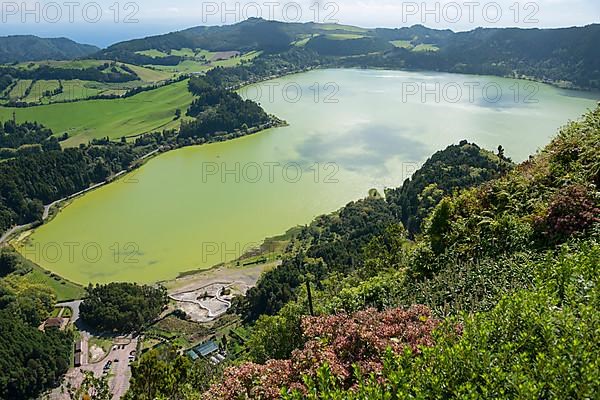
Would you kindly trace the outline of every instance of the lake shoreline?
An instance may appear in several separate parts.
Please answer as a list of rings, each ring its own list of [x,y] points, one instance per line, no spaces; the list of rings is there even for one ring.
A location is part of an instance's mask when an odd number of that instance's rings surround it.
[[[308,71],[310,72],[314,72],[320,74],[326,73],[324,74],[326,75],[320,75],[316,78],[312,76],[305,76],[304,77],[303,72],[294,72],[293,74],[287,75],[286,74],[285,78],[279,78],[282,79],[289,79],[290,76],[294,75],[303,76],[302,80],[299,78],[295,80],[298,81],[306,81],[310,83],[311,81],[319,78],[322,78],[324,82],[330,76],[337,76],[339,71],[343,73],[340,77],[340,79],[347,79],[354,80],[355,78],[351,73],[351,71],[366,71],[362,69],[351,68],[353,69],[346,68],[344,69],[340,69],[336,68],[337,69],[326,70],[328,69],[319,69],[316,71]],[[236,142],[232,139],[242,138],[243,137],[255,136],[253,133],[265,133],[263,132],[270,130],[268,129],[262,129],[262,130],[248,134],[219,140],[214,142],[208,143],[201,143],[204,144],[222,144]],[[201,145],[193,144],[195,145],[184,146],[166,150],[167,151],[163,151],[156,153],[153,157],[149,157],[150,160],[159,159],[156,156],[163,154],[172,153],[171,150],[182,149],[183,147],[190,148],[203,148],[205,147],[200,144]],[[301,131],[306,129],[307,128],[301,125],[299,126],[294,126],[297,125],[295,120],[291,120],[290,126],[294,131]],[[220,263],[216,263],[211,265],[213,266],[209,268],[201,268],[194,266],[190,266],[189,270],[187,271],[191,270],[200,271],[200,270],[205,271],[208,269],[217,267]],[[380,80],[376,82],[382,82],[384,86],[386,86],[395,82],[385,79],[380,79]],[[397,73],[400,71],[386,69],[384,70],[376,69],[378,70],[373,70],[374,72],[389,71],[393,73]],[[275,110],[271,109],[268,109],[269,114],[281,114]],[[369,185],[361,188],[365,191],[371,188],[371,185]],[[285,104],[283,104],[284,108],[288,110],[290,110],[290,106]],[[431,154],[430,150],[427,150],[423,152],[427,155]],[[312,116],[313,121],[314,120],[319,120],[320,119],[316,116]],[[346,203],[339,203],[338,202],[337,207],[342,206]],[[456,76],[458,74],[442,73],[452,75],[452,77]],[[376,74],[373,74],[370,79],[376,78]],[[140,166],[142,165],[146,165],[146,161],[148,161],[149,160],[145,160]],[[332,208],[335,209],[336,206],[327,206],[330,207],[326,209]],[[451,142],[453,142],[456,140],[449,138],[451,139],[447,139]],[[156,282],[164,280],[162,279],[153,280]],[[351,198],[357,200],[359,197],[354,196],[354,197]],[[266,237],[271,236],[269,235],[265,236],[262,236],[263,240]],[[288,227],[293,225],[295,224],[288,224],[290,225],[285,225]],[[317,212],[317,216],[318,215],[324,212]],[[337,107],[335,111],[339,111],[339,106],[338,108]],[[124,176],[128,176],[131,176],[128,174],[124,174]],[[262,137],[264,135],[256,135],[256,136],[260,136]],[[120,176],[118,180],[123,177],[123,176]],[[548,134],[554,133],[552,132],[548,132]],[[221,153],[220,149],[217,153]],[[445,77],[443,75],[440,79]],[[439,146],[435,147],[437,150]],[[196,155],[197,152],[192,153]],[[268,140],[266,139],[262,139],[261,141],[264,140]],[[434,73],[432,76],[436,76]],[[501,130],[502,133],[505,130]],[[288,139],[284,139],[285,142]],[[202,152],[203,155],[206,152]],[[46,269],[48,268],[43,267],[42,268]],[[232,148],[228,146],[227,148]],[[286,136],[290,136],[288,135],[286,134]],[[489,147],[489,145],[485,147]],[[346,201],[348,200],[344,200],[342,201]],[[505,139],[501,140],[504,141]],[[276,153],[273,154],[277,154],[277,151]],[[170,281],[171,279],[167,280]],[[343,72],[346,71],[346,73]],[[339,117],[338,120],[340,120]],[[192,223],[191,220],[190,223]],[[59,275],[61,275],[60,272]],[[218,142],[220,143],[215,143]],[[237,146],[232,146],[235,147]],[[80,196],[83,197],[85,196]]]

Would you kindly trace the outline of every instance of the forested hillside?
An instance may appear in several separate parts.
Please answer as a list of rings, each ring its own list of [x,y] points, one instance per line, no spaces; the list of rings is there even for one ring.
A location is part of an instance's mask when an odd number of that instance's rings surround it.
[[[400,189],[388,191],[386,198],[370,198],[350,203],[338,212],[319,217],[299,234],[296,246],[280,267],[266,273],[238,304],[239,309],[248,321],[253,321],[261,315],[276,313],[289,301],[295,298],[295,291],[302,283],[306,275],[313,276],[318,286],[324,278],[334,273],[344,275],[361,270],[365,272],[375,266],[365,264],[365,252],[380,244],[386,246],[395,244],[395,235],[405,236],[404,228],[399,225],[409,219],[414,233],[418,232],[418,221],[431,211],[444,196],[458,190],[473,186],[499,176],[512,167],[511,162],[465,141],[434,154]],[[383,243],[377,243],[377,237]]]
[[[0,164],[0,232],[4,232],[13,225],[19,225],[41,220],[44,205],[87,188],[94,183],[102,182],[112,174],[128,168],[136,157],[136,150],[129,146],[108,143],[104,145],[92,144],[78,148],[62,150],[58,141],[45,127],[35,124],[15,125],[11,120],[4,124],[2,140],[8,147],[0,149],[0,153],[6,160]]]
[[[500,150],[495,156],[465,142],[435,155],[406,185],[410,187],[387,200],[372,198],[351,204],[336,213],[318,218],[289,245],[282,265],[265,274],[238,310],[254,323],[247,344],[247,363],[201,375],[215,383],[202,396],[207,399],[303,399],[328,399],[481,398],[594,398],[600,389],[597,350],[600,328],[599,278],[600,256],[600,107],[562,129],[550,144],[529,160],[513,168]],[[180,363],[175,356],[163,362],[179,383],[166,389],[164,379],[153,383],[139,374],[146,362],[156,362],[156,354],[135,367],[133,391],[149,388],[156,394],[176,393],[170,398],[196,398],[206,386],[192,384],[190,369],[173,372]],[[435,176],[445,192],[435,206],[421,195],[417,209],[430,209],[414,239],[404,230],[396,199],[413,197],[411,191],[426,187]],[[304,281],[311,282],[314,318],[311,314]],[[452,179],[464,175],[465,169],[473,179]],[[442,171],[456,171],[448,177]]]
[[[482,397],[525,398],[593,398],[600,388],[596,350],[600,325],[598,282],[600,259],[600,149],[600,107],[561,130],[555,139],[537,155],[503,176],[443,198],[424,220],[422,233],[411,241],[399,221],[390,222],[384,232],[374,236],[352,269],[339,275],[337,265],[323,257],[317,258],[326,272],[314,279],[304,270],[301,278],[312,279],[318,291],[312,296],[319,318],[299,317],[307,312],[306,292],[302,290],[273,317],[260,316],[249,344],[269,343],[249,350],[250,360],[262,363],[274,357],[282,360],[236,367],[225,372],[225,380],[208,391],[205,398],[236,398],[241,392],[252,398],[279,398],[279,389],[284,388],[284,398],[368,399],[388,399],[412,397],[453,398],[476,394]],[[437,154],[412,180],[419,183],[426,173],[440,176],[439,184],[453,181],[438,175],[448,168],[429,169],[444,152]],[[375,311],[359,312],[369,307],[387,311],[380,317],[391,321],[380,328],[369,320]],[[412,326],[394,327],[393,319]]]
[[[244,100],[224,83],[224,69],[217,69],[205,77],[191,78],[189,90],[197,97],[186,114],[194,119],[185,123],[177,130],[166,130],[138,136],[134,142],[128,142],[124,136],[119,143],[104,139],[94,140],[88,144],[73,148],[62,149],[58,138],[52,131],[37,123],[18,124],[9,120],[0,125],[0,193],[0,234],[12,227],[41,221],[45,205],[82,191],[94,184],[103,182],[118,173],[136,167],[139,159],[152,151],[202,143],[253,133],[282,122],[274,117],[268,116],[260,106],[251,100]],[[238,68],[232,76],[237,82],[248,78],[246,68]],[[173,118],[181,119],[181,110]],[[59,140],[67,139],[68,135],[64,133]],[[143,90],[132,89],[132,95]]]
[[[90,55],[100,50],[96,46],[81,44],[65,38],[42,38],[31,35],[16,35],[10,36],[0,37],[0,63],[6,63],[30,61],[45,60],[67,60]]]
[[[19,255],[8,249],[1,248],[0,253],[0,355],[0,399],[20,399],[35,398],[43,391],[58,384],[69,367],[73,340],[73,333],[50,329],[42,333],[38,328],[41,322],[49,316],[57,299],[52,290],[43,284],[32,283],[23,277],[30,269]]]
[[[324,65],[352,67],[378,67],[396,69],[417,69],[530,78],[562,85],[587,89],[600,87],[600,51],[596,45],[600,38],[600,25],[553,29],[481,28],[466,32],[430,29],[420,25],[395,29],[368,29],[331,24],[299,23],[288,23],[252,18],[236,24],[210,27],[202,26],[168,34],[118,43],[98,53],[93,57],[141,64],[178,65],[185,57],[170,54],[172,50],[191,49],[202,49],[216,52],[223,51],[237,51],[243,53],[253,51],[263,51],[265,55],[284,53],[292,49],[316,53]],[[143,53],[147,51],[160,51],[168,56],[153,57]]]
[[[187,111],[187,115],[196,119],[192,122],[182,124],[180,131],[180,137],[206,137],[222,132],[233,132],[237,130],[246,130],[250,127],[258,127],[268,123],[270,119],[264,110],[256,103],[250,100],[244,100],[235,92],[228,90],[204,77],[194,77],[190,79],[189,88],[190,92],[197,96]]]

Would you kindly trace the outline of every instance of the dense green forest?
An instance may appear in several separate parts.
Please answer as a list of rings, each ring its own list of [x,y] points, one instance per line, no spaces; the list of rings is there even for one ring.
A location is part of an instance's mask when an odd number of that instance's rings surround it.
[[[127,333],[141,330],[143,326],[158,317],[167,302],[166,290],[162,287],[142,286],[130,283],[111,283],[106,285],[88,286],[84,300],[80,307],[81,318],[88,325],[99,331],[103,331]]]
[[[14,315],[8,310],[1,309],[0,314],[0,352],[2,356],[0,360],[0,397],[7,399],[16,399],[33,398],[45,389],[59,383],[63,375],[69,367],[71,349],[73,339],[71,333],[65,333],[58,331],[40,332],[36,326],[31,326]]]
[[[87,188],[93,183],[102,182],[112,174],[128,168],[137,157],[135,148],[124,144],[107,142],[101,145],[93,144],[62,150],[55,137],[48,137],[49,131],[41,125],[28,123],[15,125],[12,121],[4,123],[4,133],[1,141],[9,146],[16,145],[20,142],[32,142],[38,139],[37,143],[22,145],[11,153],[15,156],[0,164],[0,231],[3,232],[13,225],[25,224],[41,219],[44,205]],[[0,150],[2,154],[10,156],[12,147]]]
[[[338,60],[337,64],[343,66],[352,66],[428,70],[487,75],[526,77],[544,81],[567,84],[582,88],[600,88],[600,52],[594,44],[600,37],[600,25],[596,24],[590,26],[546,30],[509,28],[505,29],[489,28],[480,28],[467,32],[436,31],[421,27],[412,27],[423,31],[430,37],[426,43],[436,45],[437,51],[415,51],[405,48],[395,48],[389,51]],[[404,30],[377,30],[393,40],[408,40],[413,46],[424,42],[419,37],[409,36],[411,32]]]
[[[502,175],[513,167],[511,161],[505,157],[504,151],[500,145],[496,155],[479,148],[476,144],[461,143],[457,145],[452,145],[445,149],[434,154],[412,177],[407,179],[400,188],[387,190],[385,196],[387,201],[393,209],[395,217],[399,219],[411,235],[419,233],[423,221],[444,196],[451,195],[453,191],[477,185]]]
[[[34,122],[30,123],[17,124],[10,120],[0,125],[0,159],[13,158],[17,152],[18,149],[25,145],[36,145],[41,146],[43,150],[47,151],[61,148],[56,137],[52,137],[52,131]],[[30,150],[22,149],[25,152]]]
[[[187,111],[187,115],[196,118],[193,122],[181,124],[180,137],[207,137],[211,134],[216,134],[220,132],[231,132],[242,129],[246,130],[250,127],[257,127],[269,122],[270,118],[259,105],[250,100],[243,100],[237,93],[212,84],[209,79],[202,77],[192,77],[189,83],[189,90],[197,97]]]
[[[177,371],[178,385],[157,382],[152,389],[159,394],[176,387],[173,398],[238,399],[298,399],[509,398],[594,398],[600,389],[597,350],[600,328],[598,281],[600,261],[600,158],[600,107],[562,129],[549,145],[525,162],[514,168],[501,149],[494,155],[466,142],[435,154],[406,184],[408,188],[395,190],[388,200],[372,198],[350,204],[335,214],[319,217],[288,246],[282,265],[265,274],[246,300],[240,299],[237,310],[252,322],[252,333],[247,342],[246,362],[212,376],[213,386],[192,385],[190,367]],[[402,206],[429,211],[412,237],[402,225]],[[428,193],[430,184],[437,184],[445,194],[428,198],[417,193],[417,204],[411,202],[418,190]],[[310,316],[305,280],[311,283],[314,315]],[[156,354],[136,367],[139,372],[156,363]],[[184,364],[171,358],[163,368],[175,368]]]
[[[56,301],[54,293],[43,284],[33,284],[21,278],[30,271],[30,266],[26,265],[19,255],[8,249],[0,249],[0,399],[18,399],[35,398],[43,391],[58,384],[69,366],[73,340],[72,333],[53,330],[42,332],[37,329],[40,323],[50,315]]]

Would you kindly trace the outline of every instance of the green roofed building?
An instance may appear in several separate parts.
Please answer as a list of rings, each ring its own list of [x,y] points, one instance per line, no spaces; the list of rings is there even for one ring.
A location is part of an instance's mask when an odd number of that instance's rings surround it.
[[[186,354],[190,357],[192,361],[196,361],[199,357],[193,350],[189,350]]]
[[[201,356],[202,357],[206,357],[218,351],[218,345],[213,341],[209,341],[205,343],[197,346],[196,346],[193,350],[196,354]]]

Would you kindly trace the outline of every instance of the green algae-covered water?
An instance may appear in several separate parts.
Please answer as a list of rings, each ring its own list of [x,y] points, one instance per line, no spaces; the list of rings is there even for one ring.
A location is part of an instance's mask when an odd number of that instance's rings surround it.
[[[348,202],[366,196],[369,189],[398,186],[434,152],[465,138],[491,150],[501,144],[508,156],[519,162],[547,143],[561,125],[594,107],[597,97],[593,94],[568,91],[545,85],[509,79],[451,74],[369,70],[319,70],[274,80],[240,90],[242,95],[258,101],[268,112],[286,120],[289,125],[227,142],[180,149],[154,158],[133,174],[76,199],[53,220],[34,231],[21,251],[29,258],[55,273],[82,284],[121,281],[152,282],[174,278],[181,272],[207,267],[235,258],[267,237],[282,233],[292,226],[309,223],[315,216],[336,210]]]

